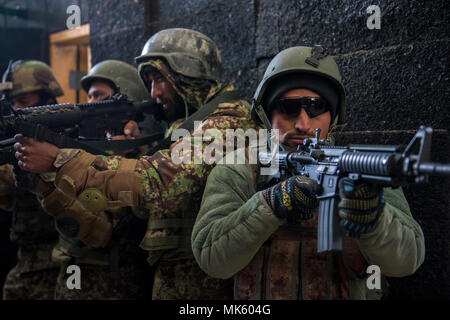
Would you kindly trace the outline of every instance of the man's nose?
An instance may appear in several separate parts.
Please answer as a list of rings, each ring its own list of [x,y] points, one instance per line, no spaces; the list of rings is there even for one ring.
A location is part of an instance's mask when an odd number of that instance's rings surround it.
[[[295,120],[295,128],[303,132],[309,132],[311,128],[311,119],[306,112],[304,108],[303,107],[300,113]]]
[[[159,96],[160,98],[161,92],[161,91],[158,85],[158,84],[155,83],[155,81],[152,81],[151,88],[151,97],[154,99],[158,98]]]

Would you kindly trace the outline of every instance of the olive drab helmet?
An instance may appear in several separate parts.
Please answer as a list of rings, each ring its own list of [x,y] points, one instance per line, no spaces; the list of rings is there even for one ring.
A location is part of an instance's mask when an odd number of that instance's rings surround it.
[[[20,94],[41,91],[45,92],[54,97],[62,96],[65,93],[56,79],[52,70],[46,63],[35,60],[19,60],[14,62],[10,61],[9,65],[2,77],[2,82],[0,85],[1,92],[9,99]]]
[[[136,58],[136,63],[139,64],[138,70],[141,75],[147,61],[157,58],[163,58],[174,72],[190,78],[204,79],[216,82],[220,82],[222,71],[222,61],[219,49],[213,41],[208,37],[200,32],[188,29],[178,28],[173,28],[160,31],[152,36],[146,43],[140,56]]]
[[[81,87],[88,93],[91,83],[95,80],[103,80],[111,84],[115,93],[119,92],[126,95],[131,100],[138,101],[143,100],[147,100],[150,98],[148,92],[139,76],[137,69],[131,65],[119,60],[105,60],[93,66],[87,75],[81,78]]]
[[[316,92],[328,102],[332,118],[332,124],[344,124],[346,120],[346,96],[340,73],[337,65],[335,61],[328,53],[326,49],[320,46],[310,47],[305,47],[299,46],[286,49],[277,54],[270,62],[262,79],[254,95],[252,107],[252,117],[255,121],[260,122],[260,118],[257,112],[258,106],[261,106],[269,118],[274,106],[274,102],[285,92],[297,88],[302,88],[309,89]]]

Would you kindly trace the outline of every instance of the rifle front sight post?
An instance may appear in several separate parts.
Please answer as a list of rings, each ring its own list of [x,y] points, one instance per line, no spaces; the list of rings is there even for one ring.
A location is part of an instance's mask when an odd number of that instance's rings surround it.
[[[316,128],[316,133],[315,138],[317,143],[318,142],[320,138],[321,129],[320,128]]]

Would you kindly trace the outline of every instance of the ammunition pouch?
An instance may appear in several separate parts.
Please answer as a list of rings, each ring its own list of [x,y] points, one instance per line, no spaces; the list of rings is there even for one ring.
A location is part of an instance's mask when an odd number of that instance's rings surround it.
[[[165,219],[155,219],[149,221],[146,235],[140,245],[142,249],[149,251],[149,255],[147,262],[152,266],[156,264],[159,260],[167,261],[171,261],[190,258],[193,258],[190,238],[193,226],[195,222],[195,218],[186,218],[182,219],[169,218]]]

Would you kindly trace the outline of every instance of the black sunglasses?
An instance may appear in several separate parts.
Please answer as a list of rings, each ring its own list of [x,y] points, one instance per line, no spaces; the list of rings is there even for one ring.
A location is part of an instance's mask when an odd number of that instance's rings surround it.
[[[276,102],[275,109],[283,113],[293,117],[297,117],[300,113],[303,107],[310,118],[316,117],[330,110],[329,109],[327,102],[323,99],[318,97],[304,97],[298,98],[294,98],[281,98]]]

